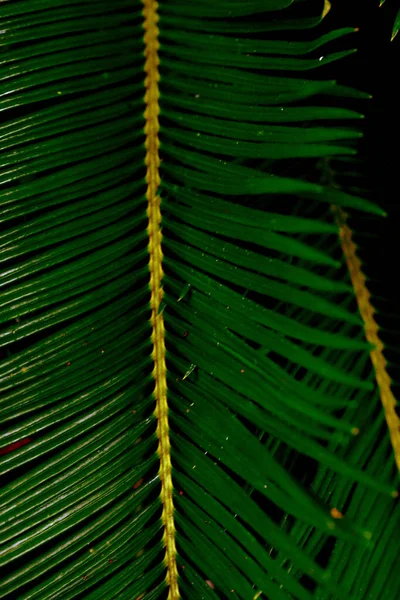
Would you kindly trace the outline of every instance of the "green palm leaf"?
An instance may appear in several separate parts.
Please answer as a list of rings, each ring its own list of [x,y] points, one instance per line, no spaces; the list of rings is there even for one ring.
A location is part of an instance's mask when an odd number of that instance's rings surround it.
[[[330,5],[287,0],[185,0],[140,1],[22,0],[3,2],[0,8],[2,39],[0,126],[1,395],[0,598],[39,599],[229,598],[282,600],[394,598],[400,593],[400,580],[395,568],[399,512],[395,458],[399,460],[399,425],[376,329],[371,337],[372,312],[355,255],[341,208],[381,215],[374,203],[343,191],[326,176],[330,157],[351,157],[357,150],[359,113],[348,108],[347,97],[359,102],[368,95],[321,78],[320,68],[350,53],[341,38],[354,30],[320,30]]]

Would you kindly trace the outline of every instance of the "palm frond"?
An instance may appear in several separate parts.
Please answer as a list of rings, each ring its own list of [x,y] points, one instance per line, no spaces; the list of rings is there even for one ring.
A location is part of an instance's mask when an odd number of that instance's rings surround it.
[[[372,202],[326,181],[319,168],[331,157],[351,159],[357,152],[361,114],[353,109],[368,95],[324,78],[322,68],[354,52],[345,46],[352,29],[329,30],[323,22],[330,4],[287,0],[153,1],[117,0],[113,3],[70,0],[3,1],[0,10],[2,37],[0,156],[1,365],[1,579],[0,598],[51,600],[88,599],[228,598],[281,600],[378,599],[399,595],[400,580],[395,568],[399,514],[396,465],[370,355],[379,338],[366,335],[330,205],[377,215],[384,213]],[[392,439],[399,425],[391,396]]]

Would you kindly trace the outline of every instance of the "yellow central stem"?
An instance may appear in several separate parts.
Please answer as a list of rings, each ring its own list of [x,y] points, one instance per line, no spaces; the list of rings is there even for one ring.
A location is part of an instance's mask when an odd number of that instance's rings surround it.
[[[148,220],[150,288],[151,292],[150,301],[154,367],[153,372],[155,383],[154,395],[156,402],[155,416],[157,420],[158,452],[160,463],[159,474],[161,483],[162,521],[164,529],[163,539],[165,548],[165,562],[167,570],[168,600],[176,600],[180,598],[176,557],[172,473],[168,415],[167,388],[167,376],[165,356],[165,337],[164,320],[160,307],[163,295],[162,281],[163,277],[162,261],[163,257],[161,245],[162,241],[160,199],[158,192],[160,182],[159,169],[160,162],[159,153],[159,86],[158,29],[157,2],[153,0],[143,0],[145,59],[145,105],[146,162],[147,170],[146,174],[148,207],[147,212]]]
[[[396,413],[395,409],[397,402],[391,390],[391,381],[386,368],[387,364],[383,354],[383,344],[378,335],[379,328],[374,318],[374,309],[370,301],[370,294],[366,285],[366,278],[361,268],[361,263],[356,252],[357,248],[352,238],[352,231],[346,223],[347,215],[337,207],[332,207],[339,229],[339,235],[343,252],[345,257],[360,312],[364,325],[366,338],[375,347],[370,354],[374,369],[391,441],[397,466],[400,471],[400,420]]]

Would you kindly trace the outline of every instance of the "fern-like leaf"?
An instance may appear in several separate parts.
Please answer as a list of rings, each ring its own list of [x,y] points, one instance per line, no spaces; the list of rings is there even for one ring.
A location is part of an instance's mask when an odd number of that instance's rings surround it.
[[[396,569],[399,510],[394,455],[370,355],[378,338],[366,337],[331,205],[340,216],[342,209],[382,214],[376,205],[334,185],[325,178],[328,158],[355,155],[361,115],[353,107],[368,95],[323,78],[320,70],[352,52],[345,44],[353,29],[328,30],[323,23],[330,4],[291,0],[142,0],[93,1],[89,0],[12,0],[1,3],[0,131],[1,391],[0,597],[24,600],[201,598],[382,600],[400,594],[400,580]],[[398,423],[391,395],[392,440],[398,438]]]

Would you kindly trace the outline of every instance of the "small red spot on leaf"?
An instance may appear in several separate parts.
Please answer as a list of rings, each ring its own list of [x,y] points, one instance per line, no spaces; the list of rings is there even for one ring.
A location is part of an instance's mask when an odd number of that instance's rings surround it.
[[[8,445],[0,449],[0,455],[4,455],[9,453],[31,442],[33,440],[32,439],[28,437]]]
[[[188,331],[185,331],[183,335],[184,337],[188,337],[189,333]]]
[[[183,495],[183,491],[181,491],[183,490],[179,491],[179,495],[183,496],[181,495]]]
[[[68,368],[71,364],[71,362],[67,362],[67,363]]]
[[[135,489],[139,488],[142,483],[143,483],[144,479],[142,478],[136,482],[133,486],[133,489]]]
[[[215,589],[215,586],[211,580],[205,580],[205,582],[211,589]]]

